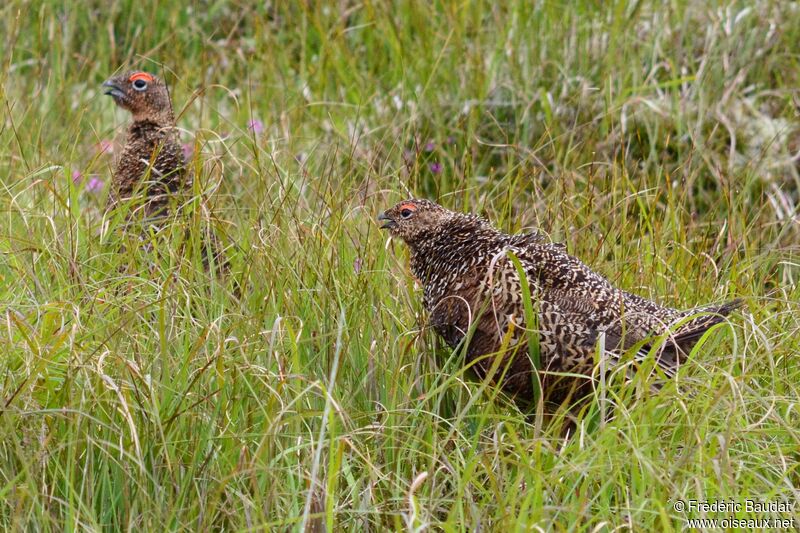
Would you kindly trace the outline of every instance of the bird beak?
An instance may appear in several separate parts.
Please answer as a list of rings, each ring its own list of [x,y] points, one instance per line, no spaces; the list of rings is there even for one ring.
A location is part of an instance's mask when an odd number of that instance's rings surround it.
[[[393,220],[384,212],[378,215],[377,220],[386,222],[381,226],[381,229],[391,229],[396,227],[397,223]]]
[[[116,85],[113,80],[108,80],[101,84],[105,87],[110,88],[103,94],[112,96],[115,99],[124,99],[125,95],[124,91],[121,90],[118,85]]]

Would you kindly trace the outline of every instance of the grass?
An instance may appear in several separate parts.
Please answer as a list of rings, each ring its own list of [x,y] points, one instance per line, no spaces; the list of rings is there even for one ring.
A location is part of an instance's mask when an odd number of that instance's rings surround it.
[[[129,0],[110,3],[9,0],[1,7],[0,242],[0,523],[3,529],[285,530],[324,525],[329,530],[681,530],[701,513],[677,512],[675,500],[789,501],[797,525],[800,448],[800,313],[800,249],[797,106],[800,65],[800,12],[795,3],[779,1],[734,2],[475,2],[310,3],[203,2],[186,7]],[[646,387],[609,385],[595,403],[605,416],[581,418],[573,438],[520,412],[493,389],[466,376],[461,362],[430,333],[401,245],[389,244],[373,219],[379,211],[410,195],[434,198],[454,209],[481,212],[506,231],[539,227],[621,287],[679,308],[742,296],[746,309],[709,337],[675,381],[654,395]],[[154,236],[150,252],[101,211],[114,156],[98,148],[122,137],[128,118],[101,93],[101,81],[126,64],[167,77],[197,178],[197,196],[181,223],[192,230]],[[226,235],[233,274],[221,280],[203,271],[197,236],[208,222]]]

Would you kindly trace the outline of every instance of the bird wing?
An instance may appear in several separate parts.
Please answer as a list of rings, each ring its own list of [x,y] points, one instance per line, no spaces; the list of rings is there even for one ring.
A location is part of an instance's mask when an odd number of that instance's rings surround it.
[[[592,270],[578,259],[566,253],[563,248],[545,244],[537,244],[523,248],[519,251],[529,282],[538,289],[534,299],[539,299],[541,336],[545,339],[550,338],[550,347],[559,357],[567,357],[568,364],[583,364],[593,360],[598,340],[604,336],[604,349],[610,361],[616,361],[629,349],[654,334],[662,331],[680,315],[678,311],[660,306],[650,301],[615,288],[606,278]],[[657,358],[657,362],[670,376],[677,365],[677,350],[671,349],[671,343],[666,343]],[[650,353],[650,346],[645,345],[634,354],[634,360],[641,361]]]
[[[544,244],[558,247],[565,250],[565,245],[562,243],[551,243],[546,235],[535,230],[534,232],[524,233],[507,236],[507,243],[511,246],[523,248],[532,245]]]
[[[578,259],[568,254],[562,246],[538,243],[516,250],[529,282],[539,293],[539,298],[557,306],[561,311],[572,315],[591,329],[602,330],[609,326],[613,320],[618,318],[619,311],[622,306],[622,294],[605,278],[592,270]]]

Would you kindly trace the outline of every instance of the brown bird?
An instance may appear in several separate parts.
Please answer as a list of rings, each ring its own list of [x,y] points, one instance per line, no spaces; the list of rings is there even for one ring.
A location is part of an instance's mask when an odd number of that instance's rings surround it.
[[[143,209],[147,219],[167,215],[171,196],[191,188],[191,179],[187,170],[176,128],[173,111],[167,86],[161,79],[147,72],[133,71],[108,79],[103,85],[116,104],[132,114],[133,121],[128,130],[127,141],[114,171],[107,209],[112,209],[121,201],[143,195]]]
[[[628,349],[635,349],[634,359],[641,362],[649,353],[656,337],[667,335],[655,349],[657,364],[670,378],[703,334],[741,304],[740,300],[684,311],[669,308],[616,288],[605,278],[565,251],[564,245],[551,243],[539,233],[508,235],[496,230],[480,216],[453,212],[425,199],[411,199],[399,203],[377,217],[392,236],[401,238],[410,248],[411,271],[424,288],[424,307],[430,315],[430,324],[452,349],[460,345],[470,329],[475,328],[466,348],[467,363],[473,363],[479,377],[486,377],[499,355],[499,372],[506,371],[501,383],[506,392],[525,403],[534,397],[535,369],[528,347],[529,337],[537,341],[542,391],[548,401],[559,403],[567,397],[570,389],[586,391],[587,380],[564,377],[563,373],[593,375],[600,341],[611,368]],[[527,281],[534,324],[526,324],[525,304],[520,276],[511,254],[516,257]]]
[[[127,140],[114,172],[106,210],[113,210],[121,201],[142,198],[142,207],[146,220],[155,222],[163,219],[170,214],[169,206],[188,199],[181,197],[192,189],[192,176],[188,171],[176,128],[173,110],[167,86],[161,79],[150,73],[139,71],[131,71],[107,80],[102,85],[107,88],[106,94],[111,96],[117,105],[131,113],[134,120],[128,129]],[[226,272],[230,267],[222,253],[220,241],[214,231],[207,227],[205,241],[202,251],[204,266],[208,267],[208,245],[218,266]]]

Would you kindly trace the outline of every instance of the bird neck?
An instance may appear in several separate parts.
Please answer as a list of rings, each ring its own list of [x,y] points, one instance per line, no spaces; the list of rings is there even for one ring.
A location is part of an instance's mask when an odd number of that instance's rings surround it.
[[[145,112],[133,112],[133,124],[143,123],[153,124],[161,128],[173,128],[175,125],[175,121],[172,107],[155,112],[149,109]]]
[[[411,267],[414,274],[424,285],[434,276],[438,276],[444,273],[453,273],[461,271],[474,262],[480,250],[488,245],[492,245],[501,234],[489,225],[485,220],[473,215],[460,215],[448,221],[434,231],[419,236],[409,244],[411,251]]]
[[[129,139],[137,139],[141,138],[150,140],[152,142],[162,142],[168,139],[177,137],[177,132],[173,122],[163,117],[155,117],[149,115],[145,118],[141,118],[133,122],[128,129],[129,135]]]

